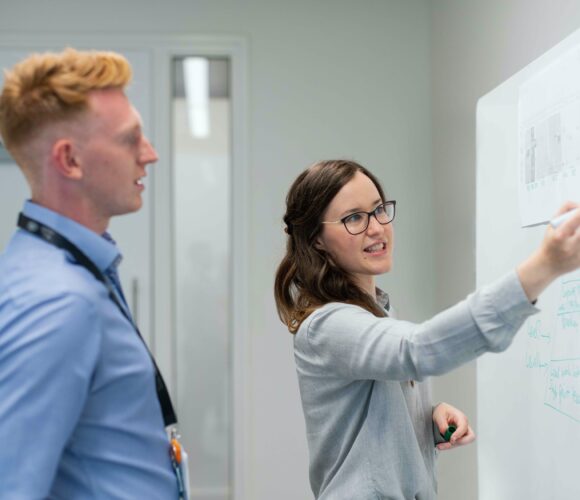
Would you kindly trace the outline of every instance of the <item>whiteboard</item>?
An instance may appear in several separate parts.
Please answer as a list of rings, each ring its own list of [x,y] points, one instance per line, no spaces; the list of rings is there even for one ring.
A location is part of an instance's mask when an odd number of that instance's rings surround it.
[[[485,354],[477,363],[478,440],[479,500],[528,500],[543,499],[580,500],[580,273],[575,272],[561,278],[542,294],[538,305],[542,312],[528,319],[507,351],[500,354]],[[579,30],[478,101],[477,110],[476,274],[478,287],[490,282],[514,268],[538,246],[546,226],[522,227],[519,202],[518,151],[518,107],[520,91],[530,81],[580,44]],[[575,196],[580,201],[580,192]]]

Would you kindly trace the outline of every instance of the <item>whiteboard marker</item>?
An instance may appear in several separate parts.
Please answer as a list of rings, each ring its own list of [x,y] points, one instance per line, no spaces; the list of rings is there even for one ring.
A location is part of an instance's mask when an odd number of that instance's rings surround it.
[[[456,431],[457,427],[454,425],[449,425],[443,437],[445,440],[445,441],[449,442],[453,433]]]
[[[558,227],[569,219],[577,213],[579,209],[575,208],[556,217],[550,221],[550,225],[554,228]]]

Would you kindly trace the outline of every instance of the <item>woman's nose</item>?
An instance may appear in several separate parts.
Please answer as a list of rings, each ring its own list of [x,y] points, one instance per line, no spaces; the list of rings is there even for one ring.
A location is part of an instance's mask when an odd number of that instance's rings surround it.
[[[373,234],[382,231],[383,228],[374,214],[369,216],[369,221],[367,229],[367,233]]]

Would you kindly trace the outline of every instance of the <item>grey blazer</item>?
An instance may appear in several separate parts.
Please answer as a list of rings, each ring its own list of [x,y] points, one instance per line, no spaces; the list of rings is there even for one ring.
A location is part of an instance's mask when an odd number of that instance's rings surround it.
[[[305,420],[310,458],[310,482],[315,498],[322,500],[432,500],[436,498],[436,443],[440,437],[432,422],[432,402],[427,377],[446,373],[488,351],[498,352],[506,349],[526,318],[539,310],[528,302],[515,271],[496,282],[477,291],[460,303],[422,323],[415,324],[390,317],[379,318],[357,306],[341,303],[329,303],[315,311],[303,322],[294,338],[294,353]]]

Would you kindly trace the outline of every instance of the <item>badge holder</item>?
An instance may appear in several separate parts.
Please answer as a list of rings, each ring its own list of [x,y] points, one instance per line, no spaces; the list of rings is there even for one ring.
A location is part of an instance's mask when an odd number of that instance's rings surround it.
[[[174,426],[170,432],[170,450],[171,462],[178,482],[179,498],[181,500],[189,500],[190,496],[190,486],[188,466],[188,457],[179,440],[180,436]]]

